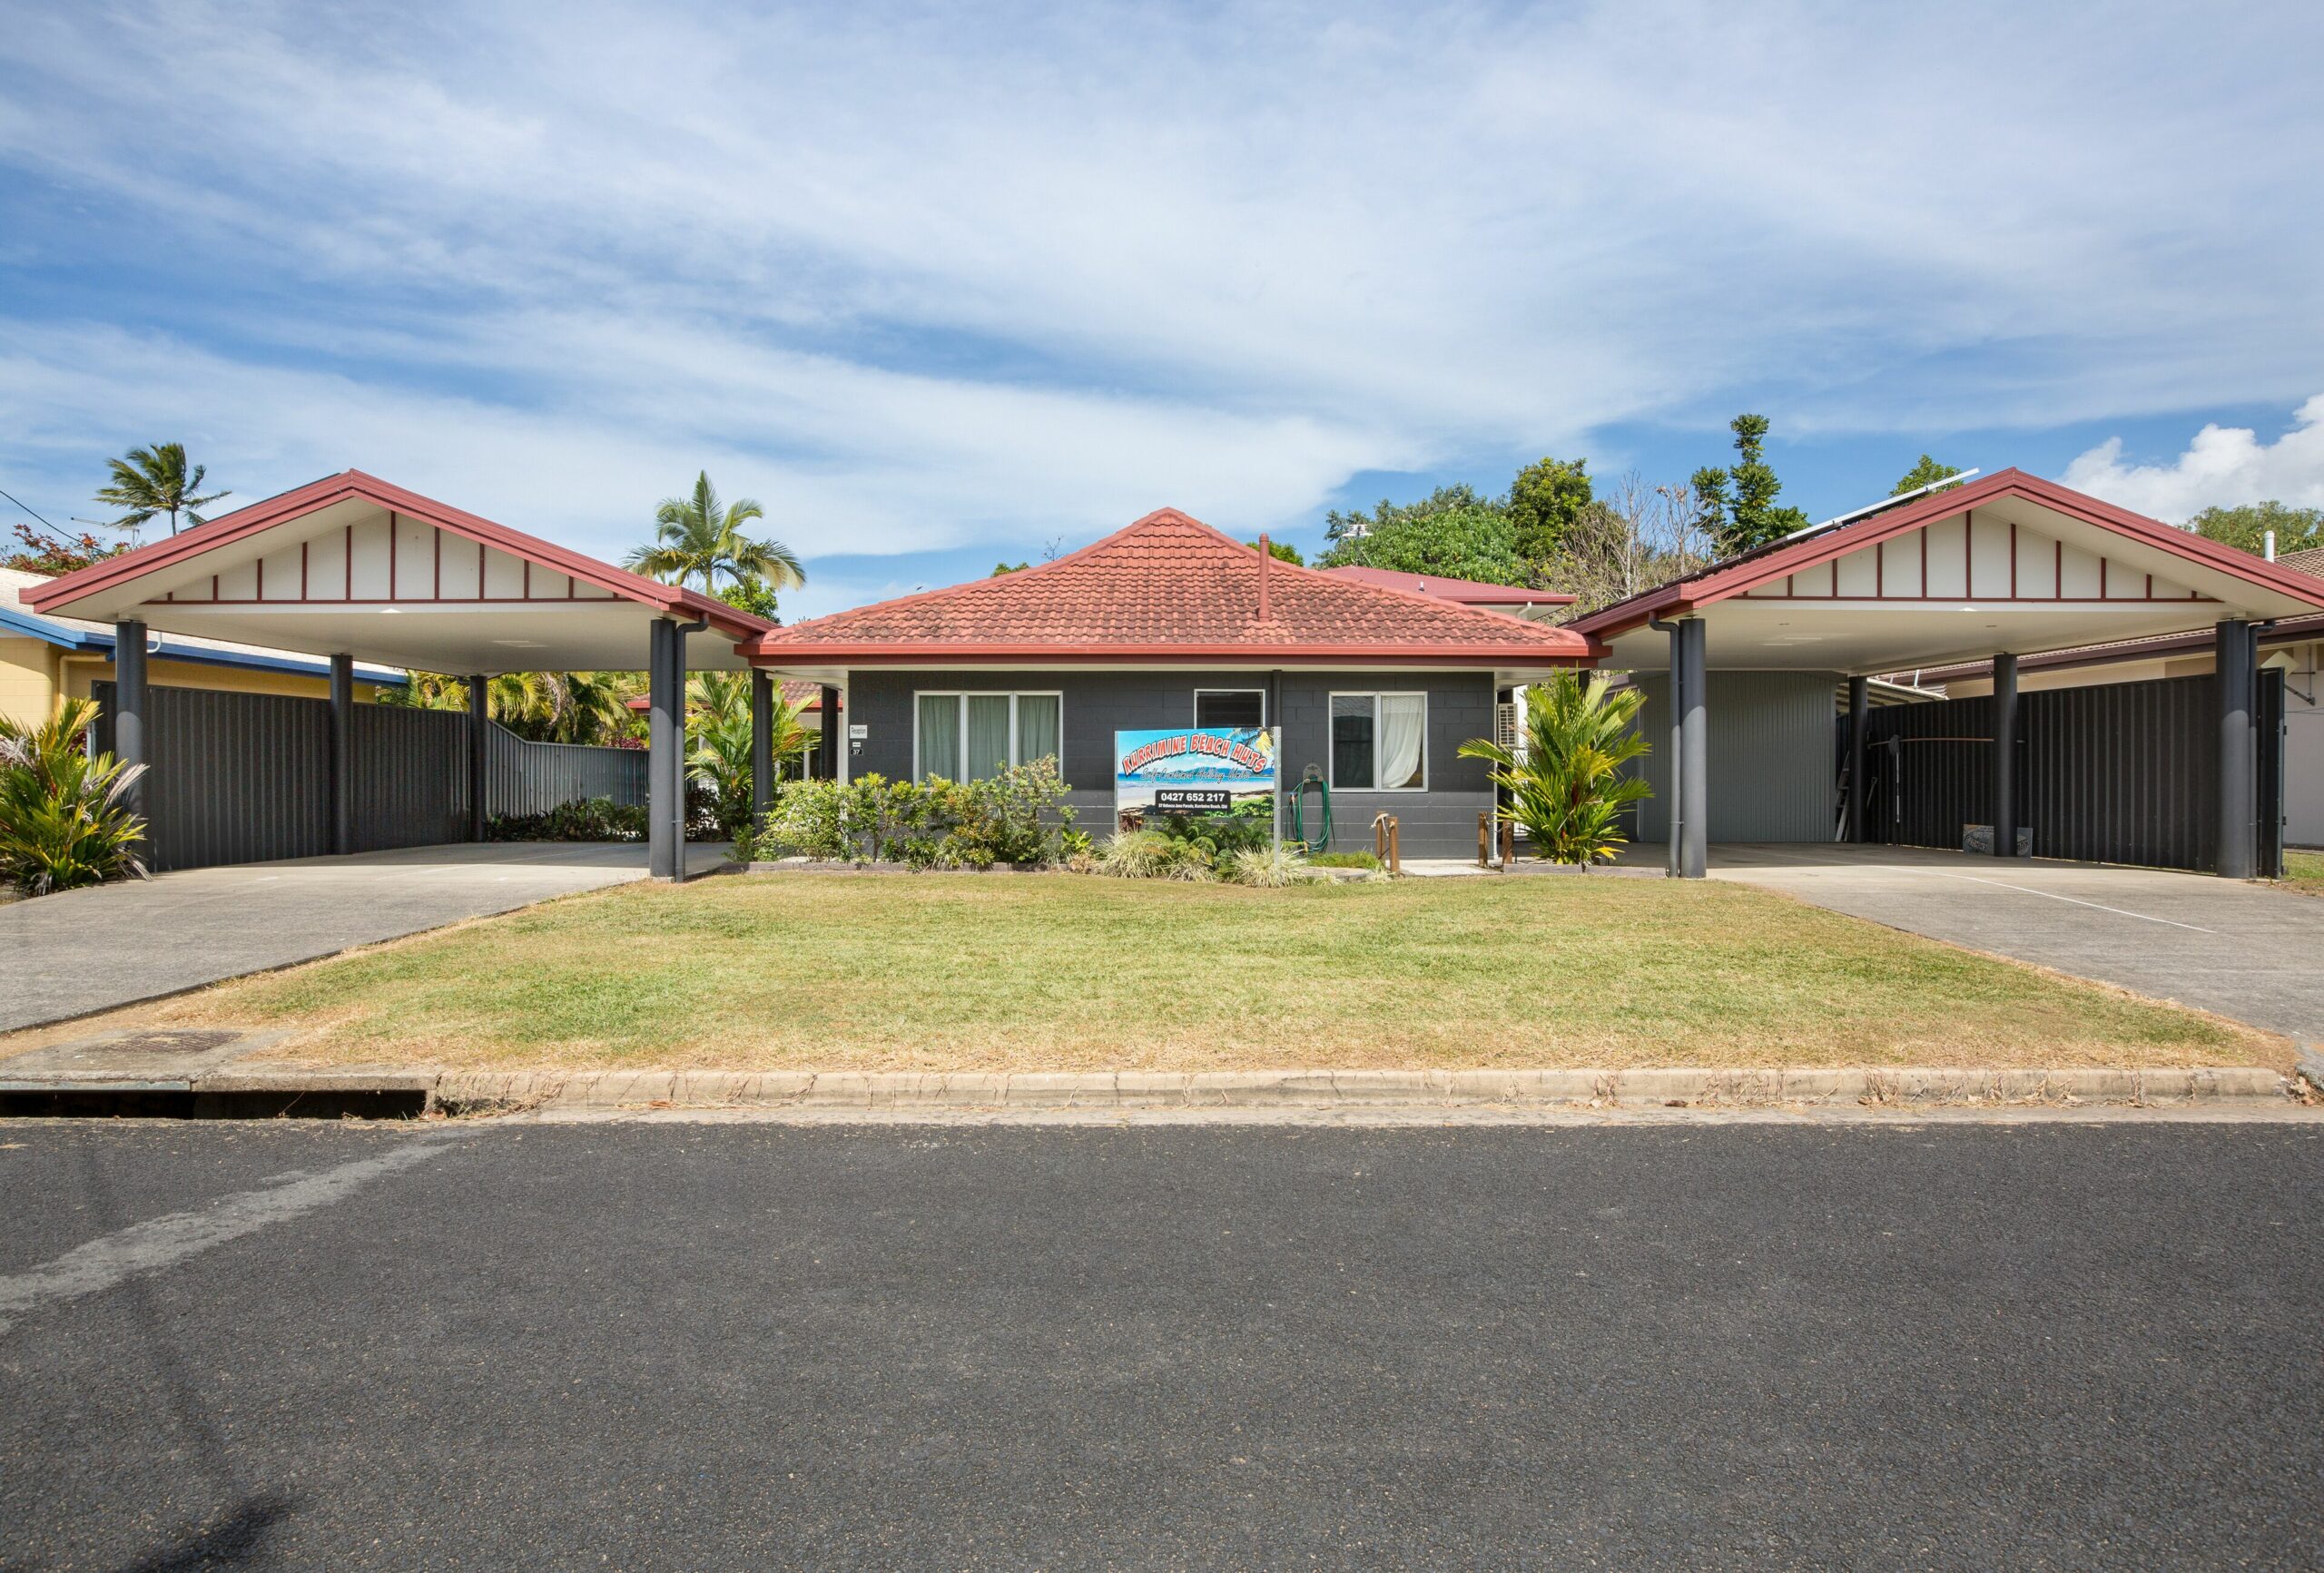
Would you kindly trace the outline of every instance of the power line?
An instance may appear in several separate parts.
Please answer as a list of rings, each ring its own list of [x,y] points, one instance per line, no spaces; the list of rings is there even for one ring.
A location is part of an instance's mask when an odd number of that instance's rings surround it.
[[[45,527],[52,531],[55,531],[56,527],[27,505],[4,490],[0,490],[0,497],[4,497],[36,519]]]

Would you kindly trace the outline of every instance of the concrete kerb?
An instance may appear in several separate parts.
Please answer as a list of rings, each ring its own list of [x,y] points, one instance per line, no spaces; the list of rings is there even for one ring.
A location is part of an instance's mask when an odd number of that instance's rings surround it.
[[[1202,1108],[1528,1106],[1531,1105],[1732,1106],[1826,1104],[1990,1106],[2093,1102],[2144,1106],[2240,1099],[2283,1099],[2294,1090],[2290,1079],[2261,1067],[1992,1070],[1945,1068],[1736,1070],[1664,1068],[1614,1070],[1315,1070],[1273,1072],[805,1072],[802,1071],[379,1072],[243,1067],[200,1080],[202,1090],[280,1091],[427,1088],[431,1106],[450,1113],[547,1108],[696,1108],[808,1107],[826,1110]]]

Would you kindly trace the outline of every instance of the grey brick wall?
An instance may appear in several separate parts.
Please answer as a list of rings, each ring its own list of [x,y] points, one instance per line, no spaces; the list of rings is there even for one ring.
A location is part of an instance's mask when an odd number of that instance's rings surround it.
[[[1373,816],[1384,811],[1399,817],[1403,851],[1409,857],[1473,856],[1477,814],[1491,807],[1491,789],[1483,763],[1455,757],[1462,742],[1492,734],[1494,689],[1491,673],[1118,672],[1027,670],[1019,672],[859,671],[850,673],[846,714],[850,723],[866,726],[868,735],[848,762],[848,773],[909,777],[912,767],[912,694],[917,691],[1053,691],[1063,693],[1063,771],[1081,824],[1101,838],[1111,829],[1113,742],[1115,731],[1191,725],[1196,688],[1272,688],[1277,699],[1267,719],[1284,728],[1284,780],[1288,789],[1309,762],[1327,768],[1328,695],[1334,691],[1425,692],[1429,697],[1427,791],[1416,792],[1334,791],[1333,849],[1370,849]]]

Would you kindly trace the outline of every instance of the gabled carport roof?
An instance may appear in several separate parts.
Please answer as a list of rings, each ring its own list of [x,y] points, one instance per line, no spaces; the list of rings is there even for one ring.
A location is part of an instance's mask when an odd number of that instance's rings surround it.
[[[320,654],[342,652],[387,664],[458,673],[643,667],[648,623],[660,616],[704,621],[717,636],[690,648],[691,665],[741,667],[732,644],[765,634],[773,624],[694,590],[661,583],[350,468],[25,592],[33,610],[110,623],[134,618],[159,631],[225,638]]]
[[[1667,662],[1663,639],[1649,631],[1653,620],[1706,618],[1710,665],[1886,673],[2010,653],[2026,654],[2191,629],[2221,620],[2264,620],[2324,609],[2324,582],[2013,468],[1729,558],[1576,620],[1572,627],[1610,647],[1609,665],[1653,671]]]

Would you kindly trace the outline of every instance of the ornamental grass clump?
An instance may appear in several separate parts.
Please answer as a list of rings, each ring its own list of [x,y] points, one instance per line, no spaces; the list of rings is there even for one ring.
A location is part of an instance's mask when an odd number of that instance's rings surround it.
[[[1499,816],[1525,829],[1536,855],[1550,861],[1583,866],[1612,859],[1627,840],[1617,828],[1621,809],[1652,794],[1644,780],[1621,775],[1622,766],[1649,752],[1649,746],[1631,727],[1644,695],[1635,688],[1610,693],[1609,679],[1593,674],[1586,688],[1572,671],[1559,672],[1551,683],[1528,688],[1523,756],[1482,738],[1461,744],[1460,757],[1483,759],[1493,766],[1490,779],[1510,795]]]
[[[1295,843],[1246,849],[1236,851],[1224,860],[1220,871],[1230,882],[1261,888],[1281,888],[1330,878],[1322,870],[1312,866]]]
[[[1215,878],[1209,857],[1196,841],[1172,838],[1158,830],[1142,829],[1121,833],[1108,842],[1098,864],[1098,872],[1118,878],[1168,880],[1200,881]]]
[[[28,726],[0,716],[0,880],[34,897],[125,877],[148,876],[139,850],[147,827],[120,801],[145,767],[123,765],[109,754],[89,755],[84,740],[97,713],[93,701],[67,701],[47,723]]]

